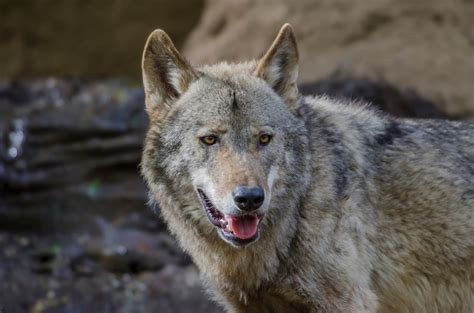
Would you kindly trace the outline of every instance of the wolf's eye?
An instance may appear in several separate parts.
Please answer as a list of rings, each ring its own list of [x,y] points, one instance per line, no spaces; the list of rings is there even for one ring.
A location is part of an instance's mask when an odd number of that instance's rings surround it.
[[[200,137],[201,142],[207,145],[214,145],[217,141],[217,137],[212,135],[210,135],[206,136]]]
[[[267,134],[264,134],[260,135],[259,139],[259,143],[262,145],[266,145],[271,141],[272,137],[271,135]]]

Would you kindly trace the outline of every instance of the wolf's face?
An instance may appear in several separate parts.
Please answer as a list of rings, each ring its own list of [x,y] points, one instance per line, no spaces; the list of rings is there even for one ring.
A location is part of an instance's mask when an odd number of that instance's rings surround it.
[[[168,167],[179,173],[183,171],[187,172],[202,204],[203,209],[209,220],[217,228],[221,238],[235,245],[243,245],[257,240],[259,236],[259,223],[264,218],[272,198],[272,189],[285,155],[285,146],[288,139],[287,129],[292,117],[282,100],[269,87],[248,75],[241,75],[240,80],[234,77],[233,81],[224,81],[215,77],[204,76],[193,83],[187,91],[175,104],[168,116],[168,122],[161,133],[166,145],[179,147]]]
[[[160,125],[159,139],[155,141],[156,149],[155,161],[165,170],[159,175],[168,175],[171,179],[182,176],[191,185],[202,208],[194,216],[207,219],[222,239],[234,246],[247,245],[259,239],[261,223],[272,206],[272,194],[281,170],[288,171],[291,165],[293,145],[300,145],[301,125],[290,112],[289,106],[296,100],[297,53],[294,38],[290,28],[284,27],[272,47],[260,62],[236,65],[221,64],[196,70],[190,67],[174,48],[169,39],[162,31],[155,31],[150,37],[145,48],[143,66],[147,108],[152,124]]]

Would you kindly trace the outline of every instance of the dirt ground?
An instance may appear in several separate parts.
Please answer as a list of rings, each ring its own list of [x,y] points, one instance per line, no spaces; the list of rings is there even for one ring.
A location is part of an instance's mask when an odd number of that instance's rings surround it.
[[[71,231],[64,233],[49,234],[0,232],[0,311],[7,313],[136,313],[150,312],[171,313],[181,312],[214,313],[223,312],[207,299],[200,281],[198,271],[191,262],[180,250],[164,228],[157,227],[150,229],[151,220],[146,220],[148,227],[139,224],[140,215],[127,215],[121,220],[110,223],[98,217],[95,222],[91,220],[87,232]]]

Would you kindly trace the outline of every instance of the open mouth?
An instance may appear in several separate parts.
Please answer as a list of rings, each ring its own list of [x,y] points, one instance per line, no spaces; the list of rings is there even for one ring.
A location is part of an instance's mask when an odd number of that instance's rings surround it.
[[[240,246],[256,241],[259,237],[259,224],[263,217],[263,214],[249,214],[237,215],[239,216],[225,214],[218,210],[203,191],[201,189],[197,189],[199,195],[204,209],[209,220],[213,225],[217,227],[220,235],[226,240],[235,245]]]

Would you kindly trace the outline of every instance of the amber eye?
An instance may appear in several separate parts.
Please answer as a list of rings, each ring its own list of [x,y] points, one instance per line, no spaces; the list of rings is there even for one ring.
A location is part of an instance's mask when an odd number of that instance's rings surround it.
[[[217,141],[217,140],[216,136],[210,135],[206,136],[200,137],[201,142],[207,145],[214,145]]]
[[[259,139],[259,143],[262,145],[267,145],[271,140],[272,136],[268,134],[263,134],[261,135],[260,135]]]

